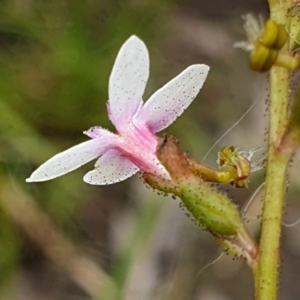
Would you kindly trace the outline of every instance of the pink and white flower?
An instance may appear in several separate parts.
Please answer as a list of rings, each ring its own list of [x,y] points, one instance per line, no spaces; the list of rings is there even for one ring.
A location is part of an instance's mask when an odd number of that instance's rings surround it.
[[[169,178],[169,174],[156,157],[156,151],[159,140],[155,133],[161,131],[175,121],[191,103],[198,93],[202,86],[209,70],[208,66],[199,64],[190,66],[152,95],[145,104],[142,99],[149,73],[149,58],[146,46],[138,37],[132,36],[127,40],[118,53],[109,81],[109,99],[107,107],[109,117],[116,129],[117,133],[113,133],[100,127],[93,127],[84,133],[92,139],[84,142],[54,156],[47,161],[31,174],[26,182],[36,182],[50,180],[72,171],[92,160],[98,158],[95,165],[95,169],[87,173],[83,178],[85,182],[97,185],[112,184],[126,179],[139,171],[145,172]]]

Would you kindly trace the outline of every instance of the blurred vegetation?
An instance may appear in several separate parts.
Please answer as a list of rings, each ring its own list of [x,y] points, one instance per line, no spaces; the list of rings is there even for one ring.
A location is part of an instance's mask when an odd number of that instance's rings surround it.
[[[126,39],[134,33],[144,40],[150,52],[151,70],[150,80],[146,92],[147,96],[192,63],[207,63],[212,67],[207,81],[199,96],[199,103],[195,100],[191,107],[168,131],[179,136],[184,148],[200,160],[212,143],[239,118],[257,97],[262,97],[264,86],[254,90],[259,80],[248,69],[245,56],[235,54],[231,44],[242,34],[240,15],[246,2],[237,9],[225,11],[222,3],[207,5],[206,1],[148,0],[143,1],[131,0],[90,0],[86,1],[74,0],[2,0],[0,10],[0,267],[0,300],[65,299],[92,299],[98,286],[87,287],[89,270],[95,269],[94,281],[109,281],[117,292],[117,299],[173,299],[177,300],[196,299],[252,299],[250,277],[242,262],[232,267],[232,262],[226,258],[215,269],[199,273],[202,267],[217,257],[218,249],[208,235],[195,226],[178,207],[177,202],[144,189],[137,177],[109,187],[90,186],[82,182],[83,174],[94,167],[92,163],[71,174],[46,183],[29,184],[24,181],[35,168],[54,154],[88,139],[81,133],[95,124],[114,130],[107,116],[108,80],[117,52]],[[263,136],[254,137],[253,132],[259,132],[261,114],[249,115],[226,142],[249,149],[263,144]],[[256,177],[250,190],[229,190],[236,201],[243,204],[260,182],[262,177]],[[80,255],[90,259],[91,265],[79,271],[71,266],[73,260],[65,264],[59,257],[75,256],[75,262]],[[240,281],[242,288],[235,283],[241,272],[245,279]],[[112,299],[99,292],[98,299]],[[260,12],[261,6],[252,2]],[[211,157],[216,160],[216,149]]]

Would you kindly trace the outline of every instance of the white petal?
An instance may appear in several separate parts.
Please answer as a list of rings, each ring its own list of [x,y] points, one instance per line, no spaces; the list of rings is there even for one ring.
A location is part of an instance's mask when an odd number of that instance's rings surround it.
[[[106,151],[110,147],[111,139],[106,137],[104,138],[93,139],[75,146],[69,149],[54,156],[47,161],[31,174],[31,176],[25,181],[30,182],[46,181],[63,175],[76,169],[90,161],[98,157]]]
[[[130,177],[139,171],[139,168],[135,166],[132,162],[115,150],[109,150],[99,158],[95,165],[95,169],[87,173],[84,177],[84,181],[90,184],[97,185],[106,185],[111,184],[122,181]]]
[[[120,50],[116,59],[109,81],[109,95],[108,110],[109,116],[118,131],[124,125],[128,123],[141,105],[144,91],[149,74],[149,58],[147,49],[144,43],[136,36],[131,36],[124,44]]]
[[[162,130],[167,127],[175,121],[177,117],[181,115],[194,99],[200,90],[207,76],[209,69],[208,65],[192,65],[186,69],[176,77],[170,81],[160,89],[153,94],[140,110],[136,117],[139,122],[144,121],[152,132],[157,132]]]
[[[109,131],[108,130],[103,128],[99,126],[95,126],[88,129],[89,130],[82,132],[86,135],[93,139],[102,137],[106,136],[110,136],[115,135]]]

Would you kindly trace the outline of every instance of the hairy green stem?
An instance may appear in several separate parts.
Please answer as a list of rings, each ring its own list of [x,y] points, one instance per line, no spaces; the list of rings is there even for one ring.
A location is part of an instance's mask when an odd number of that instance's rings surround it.
[[[280,250],[280,243],[282,216],[284,200],[285,186],[285,175],[288,162],[290,158],[290,154],[279,151],[278,144],[287,124],[289,92],[289,86],[290,70],[281,67],[273,66],[270,72],[270,94],[269,117],[268,157],[267,161],[266,184],[263,209],[262,222],[262,229],[259,248],[258,263],[258,268],[255,274],[256,294],[256,300],[276,300],[277,298],[279,260]],[[269,0],[271,19],[280,24],[285,24],[285,20],[287,9],[291,6],[291,1],[287,0],[279,1]],[[288,55],[288,49],[286,51]]]
[[[273,145],[269,145],[267,173],[266,180],[266,184],[262,222],[262,229],[260,243],[259,247],[257,280],[255,280],[256,284],[256,300],[275,300],[277,296],[279,259],[281,227],[282,219],[283,202],[285,190],[285,175],[286,167],[290,156],[278,153]]]
[[[284,202],[285,184],[285,178],[286,170],[291,154],[280,150],[279,145],[282,135],[287,125],[288,111],[290,70],[282,67],[272,66],[270,73],[270,93],[269,116],[268,158],[267,161],[266,184],[263,209],[261,238],[260,239],[258,259],[258,268],[255,274],[256,296],[256,300],[277,300],[278,278],[278,274],[280,259],[280,244],[282,216]],[[271,19],[280,24],[285,24],[286,13],[292,2],[289,0],[269,0]],[[289,54],[287,48],[282,50],[288,54]]]
[[[278,143],[287,123],[287,109],[289,97],[289,71],[284,68],[273,66],[270,72],[270,95],[269,118],[268,158],[267,163],[266,184],[262,220],[262,229],[259,248],[258,263],[258,269],[255,275],[256,291],[256,300],[277,300],[278,275],[279,263],[280,243],[282,216],[285,188],[285,178],[286,168],[291,154],[280,152],[278,148]],[[281,16],[277,16],[280,20]],[[277,10],[274,11],[278,14]]]

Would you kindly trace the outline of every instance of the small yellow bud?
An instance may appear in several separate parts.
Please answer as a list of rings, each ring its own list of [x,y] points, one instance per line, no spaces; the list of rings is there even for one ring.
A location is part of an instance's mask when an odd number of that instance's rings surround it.
[[[288,40],[288,33],[286,28],[282,25],[277,23],[270,19],[263,25],[262,17],[255,19],[252,15],[248,14],[242,18],[245,20],[244,28],[247,35],[247,41],[235,43],[234,46],[250,52],[250,68],[255,71],[262,72],[268,71],[273,65],[279,65],[291,69],[296,69],[300,66],[297,58],[295,59],[291,56],[282,56],[280,51]],[[280,59],[278,62],[277,59],[280,55]]]
[[[278,24],[272,20],[270,18],[266,23],[264,29],[261,34],[259,38],[259,43],[266,47],[266,48],[270,48],[276,50],[280,50],[283,46],[287,40],[288,36],[288,35],[283,25]]]
[[[268,71],[272,66],[276,60],[279,51],[275,50],[266,48],[266,47],[259,43],[257,43],[254,49],[251,53],[250,58],[250,62],[249,62],[251,70],[262,72]]]

